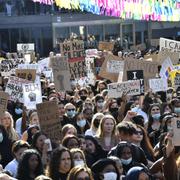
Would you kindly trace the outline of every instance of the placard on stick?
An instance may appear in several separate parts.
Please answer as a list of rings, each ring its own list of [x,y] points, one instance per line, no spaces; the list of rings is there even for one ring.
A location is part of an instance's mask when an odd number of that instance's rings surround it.
[[[158,78],[156,79],[149,79],[149,86],[152,90],[153,92],[166,91],[168,87],[167,80],[166,79]]]
[[[9,97],[8,93],[6,93],[2,91],[0,91],[0,118],[6,110],[7,108],[7,104]]]
[[[29,81],[33,81],[34,83],[36,76],[36,70],[34,69],[16,69],[16,76],[23,79],[27,79]]]
[[[60,91],[64,91],[67,90],[65,91],[71,90],[70,79],[71,77],[69,69],[69,65],[68,62],[67,57],[53,56],[55,57],[51,57],[51,64],[53,72],[54,81],[56,90]]]
[[[180,146],[180,137],[179,139],[180,131],[180,118],[174,118],[171,122],[171,123],[173,130],[173,145],[176,146]]]
[[[112,51],[114,48],[114,42],[109,42],[101,41],[100,40],[98,49],[101,50]]]
[[[139,95],[141,94],[140,89],[140,81],[138,80],[134,80],[132,81],[128,81],[120,83],[114,83],[108,84],[108,97],[112,98],[116,98],[121,97],[123,93],[127,94],[128,95]]]
[[[49,102],[40,103],[42,104],[37,104],[37,111],[39,119],[41,130],[43,132],[53,141],[58,141],[62,139],[61,132],[61,125],[59,119],[58,106],[56,102],[54,101],[47,101]]]

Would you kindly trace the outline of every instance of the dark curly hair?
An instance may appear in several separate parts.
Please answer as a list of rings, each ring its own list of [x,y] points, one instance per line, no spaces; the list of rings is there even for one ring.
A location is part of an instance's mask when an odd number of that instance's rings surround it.
[[[40,155],[36,150],[32,149],[27,149],[29,150],[25,150],[21,158],[18,166],[17,175],[17,179],[19,180],[23,180],[32,179],[32,177],[30,177],[30,173],[29,160],[30,159],[32,155],[36,155],[38,159],[38,165],[36,169],[33,173],[34,173],[36,178],[38,176],[42,174],[43,174],[43,166]]]

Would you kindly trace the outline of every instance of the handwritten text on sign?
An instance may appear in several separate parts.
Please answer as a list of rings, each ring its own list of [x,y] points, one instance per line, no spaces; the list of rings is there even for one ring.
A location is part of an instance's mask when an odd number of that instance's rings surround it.
[[[52,140],[56,141],[61,139],[61,126],[59,120],[59,116],[57,103],[54,101],[47,101],[49,102],[40,103],[42,104],[37,104],[37,110],[40,123],[41,130]]]
[[[128,95],[139,95],[140,93],[140,81],[138,80],[134,80],[132,81],[128,81],[120,83],[112,83],[108,85],[108,96],[112,98],[116,98],[121,97],[123,93],[126,93]]]
[[[166,91],[168,86],[167,84],[167,80],[166,79],[162,79],[158,78],[159,79],[149,79],[149,86],[152,90],[153,92]]]
[[[6,92],[10,95],[10,98],[8,98],[12,101],[16,102],[17,100],[22,103],[24,102],[23,99],[23,90],[22,85],[25,84],[29,83],[29,81],[24,79],[19,78],[12,76],[10,77],[9,78],[8,83],[7,83],[5,91]]]
[[[174,52],[179,52],[180,54],[180,42],[179,41],[169,40],[171,39],[160,38],[160,51],[168,51],[166,50]]]
[[[0,116],[6,111],[7,105],[8,100],[9,96],[8,94],[2,91],[0,91]]]
[[[180,132],[180,119],[176,118],[174,118],[171,122],[171,124],[173,128],[173,145],[176,146],[180,146],[180,140],[179,136]]]
[[[124,61],[110,60],[108,61],[107,62],[107,72],[112,73],[120,73],[118,72],[123,71],[124,67]]]

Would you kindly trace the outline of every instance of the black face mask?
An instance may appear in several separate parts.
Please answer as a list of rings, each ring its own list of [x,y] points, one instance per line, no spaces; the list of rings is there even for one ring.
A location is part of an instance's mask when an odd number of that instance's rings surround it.
[[[87,97],[88,96],[81,95],[80,97],[82,101],[85,101]]]
[[[99,120],[94,120],[94,125],[97,129],[99,126],[99,122],[100,124]]]
[[[118,110],[118,108],[116,107],[114,108],[109,108],[109,110],[111,113],[119,111]]]

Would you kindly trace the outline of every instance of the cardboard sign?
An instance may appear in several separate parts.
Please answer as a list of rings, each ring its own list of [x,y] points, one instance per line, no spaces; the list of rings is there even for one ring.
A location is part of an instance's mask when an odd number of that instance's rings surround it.
[[[107,79],[111,80],[113,82],[117,82],[118,78],[119,72],[111,73],[107,72],[107,65],[108,61],[112,61],[110,60],[117,61],[121,61],[122,59],[120,57],[112,55],[108,55],[105,57],[105,61],[104,61],[100,70],[99,76],[100,76]]]
[[[41,86],[40,82],[38,83],[33,83],[25,84],[23,85],[23,89],[24,105],[25,105],[27,109],[36,109],[36,104],[38,103],[42,103],[42,99]]]
[[[57,141],[61,140],[62,136],[61,135],[61,124],[59,120],[59,116],[58,107],[57,103],[54,101],[47,101],[49,102],[40,103],[42,104],[37,104],[37,111],[39,119],[41,130],[43,132],[53,141]]]
[[[59,91],[71,90],[70,80],[71,76],[70,74],[68,61],[66,57],[55,56],[57,57],[52,57],[51,60],[51,64],[53,72],[54,81],[56,90]]]
[[[179,139],[180,131],[180,119],[178,118],[174,118],[171,122],[171,123],[173,130],[173,145],[176,146],[180,146],[180,137]]]
[[[25,79],[29,81],[35,81],[36,77],[36,70],[34,69],[16,69],[16,76],[20,78]]]
[[[114,42],[108,42],[100,41],[99,44],[98,49],[101,50],[112,51],[114,48]]]
[[[130,80],[140,80],[140,82],[141,94],[145,93],[144,92],[144,79],[143,70],[134,70],[132,71],[127,71],[127,79]]]
[[[127,81],[127,71],[132,70],[130,71],[135,70],[143,70],[144,74],[144,79],[145,91],[147,91],[149,87],[148,79],[155,78],[158,73],[158,64],[155,62],[151,62],[143,60],[134,59],[126,58],[125,60],[124,69],[123,80],[126,81]]]
[[[1,118],[4,112],[5,112],[7,108],[7,104],[9,97],[8,93],[6,93],[2,91],[0,91],[0,116]]]
[[[179,62],[179,53],[175,52],[163,51],[159,51],[157,60],[158,60],[159,63],[163,63],[163,61],[169,57],[171,60],[173,64],[178,64]]]
[[[95,71],[95,73],[97,76],[100,72],[102,66],[105,60],[105,57],[104,56],[100,58],[95,58],[94,61]]]
[[[81,59],[85,57],[84,44],[84,42],[82,41],[76,40],[72,40],[74,41],[63,42],[65,43],[60,43],[60,46],[61,56],[67,57],[69,59],[80,58]]]
[[[36,70],[36,73],[41,73],[41,68],[40,70],[39,64],[18,64],[18,69],[32,69]]]
[[[145,55],[144,58],[146,61],[156,62],[159,63],[158,60],[158,54],[147,54],[149,55]]]
[[[178,41],[168,39],[164,38],[160,38],[160,51],[167,51],[176,52],[180,53],[180,42]]]
[[[9,96],[9,100],[16,102],[17,100],[22,103],[24,103],[23,96],[23,90],[22,85],[25,84],[29,83],[29,81],[24,79],[19,78],[14,76],[10,76],[12,77],[9,77],[8,83],[7,83],[5,91],[6,92],[8,93],[10,97]]]
[[[162,79],[158,78],[156,79],[149,79],[149,86],[152,90],[153,92],[166,91],[168,88],[167,79]]]
[[[111,98],[116,98],[121,97],[123,93],[126,93],[128,95],[140,95],[141,91],[140,93],[140,82],[139,80],[135,80],[133,81],[128,81],[120,83],[114,83],[108,84],[108,97]]]
[[[107,72],[112,73],[120,73],[118,72],[123,71],[124,67],[124,61],[110,60],[107,62]]]
[[[176,75],[174,79],[174,85],[175,89],[179,89],[177,88],[180,87],[180,73],[176,73]]]

